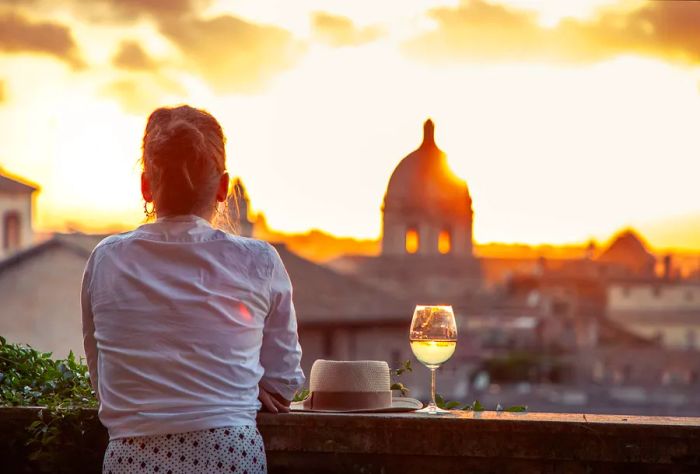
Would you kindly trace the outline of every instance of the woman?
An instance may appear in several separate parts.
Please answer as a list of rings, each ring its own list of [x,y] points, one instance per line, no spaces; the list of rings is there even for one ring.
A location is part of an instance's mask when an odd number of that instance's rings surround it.
[[[281,259],[271,244],[235,236],[211,227],[219,204],[226,201],[229,183],[225,162],[224,134],[217,120],[205,111],[185,106],[156,109],[149,118],[143,139],[141,188],[147,216],[158,218],[134,230],[105,239],[94,250],[85,269],[82,292],[84,343],[91,381],[100,402],[99,417],[111,435],[103,466],[103,473],[157,472],[162,474],[223,472],[252,473],[266,472],[264,445],[255,425],[257,411],[261,406],[274,413],[287,411],[293,393],[304,384],[291,285]]]

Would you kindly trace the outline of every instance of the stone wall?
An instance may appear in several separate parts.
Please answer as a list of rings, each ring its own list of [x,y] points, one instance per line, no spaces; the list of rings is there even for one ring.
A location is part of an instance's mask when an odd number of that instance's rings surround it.
[[[258,425],[265,440],[270,473],[384,473],[503,473],[599,473],[690,473],[700,472],[700,418],[685,418],[558,414],[460,413],[437,417],[414,414],[371,414],[358,415],[297,413],[286,415],[259,414]],[[23,451],[6,448],[22,436],[23,427],[36,418],[36,409],[0,408],[0,452],[4,453],[2,473],[31,472],[27,460],[17,458]],[[106,443],[106,432],[88,440],[101,450]],[[82,465],[79,472],[99,472],[100,465]]]
[[[32,258],[25,259],[0,273],[0,334],[10,342],[29,344],[41,351],[53,352],[55,357],[65,357],[71,349],[78,355],[83,354],[80,294],[82,275],[86,259],[61,245],[49,246]]]

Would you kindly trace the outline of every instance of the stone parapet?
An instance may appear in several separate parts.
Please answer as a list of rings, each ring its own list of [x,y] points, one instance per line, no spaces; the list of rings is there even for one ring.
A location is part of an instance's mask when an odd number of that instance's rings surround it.
[[[434,473],[463,473],[540,472],[553,473],[636,472],[671,473],[700,472],[700,418],[619,416],[607,415],[473,412],[458,412],[450,415],[434,417],[416,414],[323,414],[297,413],[285,415],[259,414],[258,425],[265,440],[270,473]],[[0,448],[21,437],[23,428],[36,418],[36,408],[2,408],[0,412]],[[105,449],[106,433],[91,440],[98,448]],[[5,460],[5,466],[20,466],[22,459]],[[99,466],[83,466],[86,472],[100,472]]]

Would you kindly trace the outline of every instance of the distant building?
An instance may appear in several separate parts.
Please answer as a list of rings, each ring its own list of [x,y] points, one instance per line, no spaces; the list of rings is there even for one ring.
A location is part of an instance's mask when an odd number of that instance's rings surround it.
[[[408,297],[417,304],[450,303],[464,299],[482,287],[479,261],[473,257],[473,221],[472,200],[466,183],[450,170],[445,155],[435,144],[433,121],[427,120],[424,125],[423,141],[418,148],[400,161],[390,178],[382,207],[383,217],[382,251],[380,256],[345,256],[330,262],[329,266],[400,298]]]
[[[622,279],[610,281],[607,287],[608,301],[608,314],[611,319],[638,334],[657,341],[667,347],[675,349],[689,349],[700,350],[700,281],[680,280],[650,279]]]
[[[246,237],[253,237],[253,232],[254,223],[250,218],[249,208],[250,204],[248,196],[244,186],[240,178],[235,178],[227,204],[228,204],[229,214],[233,230],[239,235]]]
[[[2,306],[0,313],[0,334],[9,341],[30,344],[38,350],[52,352],[57,356],[65,357],[71,349],[77,354],[83,354],[81,322],[80,296],[82,276],[86,262],[93,248],[104,236],[77,234],[58,234],[50,239],[18,252],[0,262],[0,299]]]
[[[33,194],[38,190],[37,186],[21,179],[4,174],[0,170],[0,260],[32,244],[34,239],[32,221]]]
[[[467,185],[464,181],[452,173],[448,165],[445,154],[435,144],[433,123],[430,119],[425,122],[423,140],[420,147],[404,158],[395,169],[389,181],[384,199],[383,218],[382,256],[398,256],[407,254],[430,255],[453,255],[459,257],[472,256],[472,239],[473,219],[472,202]]]
[[[616,236],[610,246],[605,249],[594,261],[607,268],[605,274],[609,276],[650,277],[655,276],[656,268],[656,257],[650,252],[640,236],[634,230],[629,229],[622,232]]]

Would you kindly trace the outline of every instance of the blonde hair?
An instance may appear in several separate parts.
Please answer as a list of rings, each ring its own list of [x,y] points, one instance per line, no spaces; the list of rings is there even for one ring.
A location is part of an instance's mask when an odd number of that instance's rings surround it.
[[[154,204],[154,213],[164,215],[197,214],[210,208],[216,209],[216,191],[222,174],[226,172],[225,136],[219,123],[211,114],[203,110],[185,105],[171,108],[165,107],[157,109],[149,116],[143,137],[141,165],[152,191]]]

